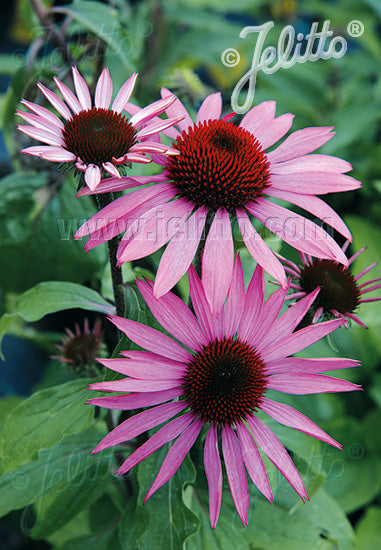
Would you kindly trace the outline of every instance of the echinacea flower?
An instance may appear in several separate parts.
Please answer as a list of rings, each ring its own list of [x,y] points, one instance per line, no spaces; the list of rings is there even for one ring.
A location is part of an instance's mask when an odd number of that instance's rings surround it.
[[[193,266],[189,270],[190,290],[195,316],[182,300],[171,292],[155,300],[152,281],[138,281],[140,292],[156,319],[173,338],[138,322],[110,315],[110,320],[135,343],[149,351],[121,351],[122,358],[99,360],[105,367],[125,375],[122,379],[92,384],[90,389],[123,393],[111,396],[92,398],[89,403],[110,409],[127,410],[150,407],[133,415],[111,431],[96,447],[95,453],[130,440],[153,428],[164,425],[128,457],[118,470],[119,475],[125,473],[167,443],[174,440],[146,497],[145,501],[174,475],[198,437],[204,438],[204,465],[209,487],[210,524],[215,527],[219,516],[222,494],[222,471],[220,457],[220,443],[230,489],[238,513],[243,523],[247,524],[249,497],[246,471],[260,491],[271,501],[273,497],[265,467],[259,449],[263,451],[284,476],[303,500],[308,498],[303,481],[284,446],[268,426],[257,417],[257,411],[262,411],[280,423],[308,434],[336,447],[342,447],[304,414],[265,395],[268,389],[290,394],[306,394],[355,390],[360,387],[347,381],[320,374],[327,371],[357,366],[357,361],[341,358],[326,358],[308,359],[290,356],[322,338],[343,324],[343,319],[335,319],[293,332],[318,293],[317,289],[278,318],[288,289],[280,288],[264,302],[264,271],[258,264],[246,293],[240,260],[237,256],[226,304],[218,317],[213,316],[202,284]]]
[[[62,354],[58,356],[52,356],[52,358],[64,363],[76,366],[86,365],[92,362],[95,358],[102,344],[103,334],[101,327],[101,323],[100,319],[96,319],[93,328],[90,330],[88,318],[85,318],[82,332],[77,322],[75,325],[75,332],[66,327],[65,334],[62,340],[61,344],[57,344],[56,347]]]
[[[195,124],[178,98],[166,110],[168,116],[182,116],[183,120],[162,133],[174,139],[173,147],[180,153],[176,156],[166,158],[153,156],[153,160],[164,167],[160,175],[135,178],[107,179],[99,185],[97,192],[125,189],[154,182],[155,186],[136,190],[119,199],[94,216],[77,231],[76,238],[91,235],[86,244],[87,250],[126,230],[119,246],[118,257],[119,264],[141,258],[152,253],[168,243],[159,265],[154,288],[156,298],[165,294],[186,272],[197,250],[205,224],[214,216],[204,247],[203,266],[205,292],[214,314],[221,309],[233,268],[234,254],[231,224],[231,217],[237,217],[243,240],[250,254],[268,273],[285,286],[286,278],[284,268],[254,227],[249,216],[253,216],[279,237],[300,251],[347,264],[346,256],[334,240],[318,225],[269,199],[280,199],[304,209],[333,227],[350,240],[350,232],[336,212],[315,195],[350,190],[360,187],[361,183],[346,174],[352,166],[342,159],[322,154],[310,154],[333,137],[332,127],[305,128],[289,135],[279,146],[268,152],[291,128],[293,115],[288,113],[275,118],[275,101],[266,101],[252,108],[242,119],[238,127],[230,121],[232,114],[221,118],[222,101],[220,92],[208,96],[200,106]],[[135,115],[140,112],[139,108],[129,103],[125,108]],[[162,98],[175,97],[170,91],[162,89]],[[217,272],[221,275],[217,278],[209,275]],[[89,194],[86,189],[81,194]]]
[[[166,154],[178,154],[172,149],[161,144],[156,134],[180,119],[163,120],[158,118],[150,123],[155,116],[161,114],[174,100],[169,97],[150,104],[128,120],[121,114],[130,97],[138,74],[133,73],[120,89],[110,107],[113,90],[112,81],[106,67],[97,81],[93,106],[87,84],[75,66],[72,71],[76,95],[62,82],[54,77],[55,83],[64,100],[41,84],[37,83],[39,90],[62,117],[63,121],[48,109],[37,104],[24,100],[20,102],[33,113],[17,111],[18,115],[30,125],[19,125],[18,129],[27,135],[48,145],[27,147],[21,151],[27,154],[38,156],[50,161],[62,163],[75,163],[76,168],[85,173],[85,181],[90,190],[95,191],[101,179],[102,170],[117,178],[121,177],[117,167],[131,162],[148,163],[152,160],[146,156],[147,153]]]
[[[374,278],[359,285],[359,280],[378,264],[377,262],[370,265],[357,275],[352,274],[349,267],[367,248],[364,247],[348,259],[348,268],[332,260],[322,260],[300,253],[302,265],[300,266],[289,260],[281,258],[285,265],[285,269],[294,279],[290,286],[294,291],[287,299],[298,299],[303,297],[319,286],[320,292],[311,307],[313,314],[312,322],[317,323],[319,319],[337,317],[345,320],[350,319],[365,328],[369,327],[354,313],[360,304],[381,300],[381,296],[368,298],[363,296],[381,287],[381,278]],[[347,240],[342,247],[344,253],[349,245]]]

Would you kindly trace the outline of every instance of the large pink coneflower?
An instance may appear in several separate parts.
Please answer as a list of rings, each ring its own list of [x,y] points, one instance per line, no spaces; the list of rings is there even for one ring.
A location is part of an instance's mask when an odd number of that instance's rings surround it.
[[[33,113],[17,111],[18,115],[30,125],[19,125],[18,129],[27,135],[48,145],[27,147],[21,151],[27,154],[38,156],[50,161],[62,163],[75,163],[76,168],[85,173],[85,181],[90,190],[95,191],[100,181],[103,171],[118,179],[120,175],[117,167],[131,162],[148,163],[152,160],[147,157],[147,153],[166,154],[176,152],[162,144],[156,134],[180,119],[162,120],[158,118],[149,123],[155,116],[160,114],[175,100],[171,98],[164,98],[144,108],[128,120],[122,113],[132,93],[137,76],[134,72],[123,85],[110,106],[113,90],[112,81],[106,67],[97,81],[93,105],[87,84],[76,68],[72,67],[72,71],[76,95],[63,83],[54,76],[54,81],[64,100],[41,84],[37,84],[40,91],[61,116],[63,120],[41,105],[24,100],[20,102]]]
[[[349,267],[355,259],[359,257],[367,248],[364,247],[348,259],[348,268],[334,261],[319,259],[300,253],[301,261],[300,266],[289,260],[281,258],[285,265],[285,269],[294,279],[290,286],[295,291],[287,298],[291,300],[304,297],[319,285],[320,292],[310,309],[313,313],[312,322],[317,322],[322,318],[328,318],[337,317],[345,320],[350,319],[365,328],[369,327],[354,313],[362,303],[381,301],[381,296],[368,298],[364,295],[381,288],[381,278],[375,278],[361,284],[359,280],[378,264],[377,262],[370,265],[357,275],[352,274]],[[342,247],[344,253],[349,245],[347,240]]]
[[[264,292],[263,269],[258,264],[246,293],[239,255],[235,263],[230,287],[224,308],[216,319],[212,313],[201,282],[192,265],[189,272],[190,292],[195,316],[180,298],[170,292],[158,300],[154,298],[152,281],[137,281],[140,291],[156,319],[173,338],[135,321],[111,316],[111,321],[135,343],[149,351],[122,351],[123,358],[99,360],[104,366],[126,376],[119,380],[92,384],[90,389],[117,392],[122,394],[91,399],[89,403],[110,409],[127,410],[149,407],[125,420],[102,440],[93,452],[97,452],[132,439],[149,430],[164,424],[155,434],[133,452],[119,468],[118,473],[122,475],[168,442],[174,441],[168,452],[156,477],[146,496],[145,501],[174,475],[198,437],[204,438],[204,465],[209,487],[210,524],[215,527],[219,516],[222,494],[222,472],[220,456],[220,444],[232,497],[243,524],[247,523],[249,500],[247,473],[261,492],[271,501],[273,497],[265,467],[259,449],[263,451],[284,476],[303,500],[308,497],[301,477],[282,443],[256,413],[262,411],[280,423],[306,433],[336,447],[342,447],[307,417],[291,407],[266,396],[267,389],[290,394],[307,394],[356,390],[358,386],[347,381],[322,374],[322,372],[356,366],[358,361],[340,358],[303,359],[290,356],[322,338],[344,323],[342,319],[328,321],[293,332],[317,295],[317,289],[278,318],[288,289],[279,288],[263,304]]]
[[[292,133],[276,148],[268,152],[291,128],[293,115],[288,113],[275,118],[275,101],[266,101],[256,106],[245,115],[238,126],[231,122],[231,114],[220,119],[222,106],[220,92],[207,97],[200,107],[195,124],[178,98],[166,111],[168,116],[182,116],[184,120],[164,132],[175,140],[173,146],[180,154],[167,159],[154,156],[153,160],[163,166],[163,172],[155,177],[123,178],[118,181],[114,178],[103,181],[96,191],[120,190],[154,182],[155,186],[136,190],[105,208],[82,226],[76,234],[76,238],[91,235],[85,247],[89,249],[125,230],[118,252],[119,264],[144,257],[157,250],[169,241],[159,265],[154,290],[156,298],[164,295],[186,272],[196,252],[205,225],[213,218],[204,248],[204,284],[207,297],[215,315],[221,308],[234,262],[231,217],[237,217],[243,240],[252,257],[271,275],[285,287],[286,275],[282,265],[253,226],[250,216],[259,220],[271,231],[300,251],[347,264],[346,256],[332,238],[318,225],[271,200],[280,199],[300,207],[329,224],[350,240],[351,235],[341,218],[316,195],[359,188],[361,183],[344,173],[351,170],[351,165],[342,159],[326,155],[310,154],[329,140],[333,135],[331,127],[306,128]],[[140,112],[139,107],[130,104],[125,108],[135,115]],[[162,93],[163,98],[175,98],[173,94],[164,89]],[[219,278],[208,276],[217,270],[220,274]]]

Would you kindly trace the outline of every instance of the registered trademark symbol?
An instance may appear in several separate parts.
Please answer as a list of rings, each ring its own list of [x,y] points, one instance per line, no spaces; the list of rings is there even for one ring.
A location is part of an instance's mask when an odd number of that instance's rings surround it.
[[[353,20],[348,23],[347,27],[347,31],[350,36],[356,38],[361,36],[364,32],[364,24],[359,20]]]

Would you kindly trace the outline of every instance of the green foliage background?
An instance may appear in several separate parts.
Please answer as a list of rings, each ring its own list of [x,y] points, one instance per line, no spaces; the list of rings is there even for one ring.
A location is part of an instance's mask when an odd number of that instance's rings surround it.
[[[350,161],[354,166],[353,176],[364,182],[361,191],[329,195],[327,200],[344,217],[354,236],[352,252],[368,245],[368,251],[354,263],[355,273],[381,258],[381,130],[381,40],[381,3],[376,0],[309,1],[305,0],[236,0],[158,0],[105,2],[77,0],[56,6],[53,20],[58,29],[66,20],[65,35],[69,45],[69,60],[45,33],[28,0],[19,0],[12,32],[29,47],[26,55],[0,54],[0,73],[12,77],[8,91],[0,98],[3,134],[11,157],[12,172],[0,179],[0,273],[1,305],[0,338],[10,331],[54,353],[53,344],[60,336],[41,331],[38,325],[28,325],[51,313],[76,308],[98,312],[101,317],[112,311],[110,278],[103,248],[83,254],[83,243],[72,240],[73,230],[96,210],[90,198],[75,199],[75,183],[71,177],[62,178],[54,165],[19,154],[26,141],[16,130],[14,112],[22,96],[33,101],[37,79],[47,85],[55,74],[66,77],[70,61],[75,62],[92,86],[103,66],[109,66],[115,91],[134,70],[140,73],[134,100],[142,105],[157,99],[162,84],[177,93],[192,112],[210,91],[221,90],[227,113],[233,88],[251,64],[254,38],[239,39],[242,26],[276,22],[266,45],[274,45],[286,23],[306,35],[313,21],[330,20],[331,29],[348,40],[348,50],[344,58],[310,62],[258,77],[255,102],[276,99],[278,115],[289,111],[296,115],[293,128],[335,125],[337,134],[322,150]],[[207,488],[199,448],[194,449],[175,477],[142,507],[143,496],[157,472],[167,448],[141,463],[124,481],[114,477],[115,457],[107,451],[93,457],[90,453],[107,431],[104,412],[94,415],[94,409],[86,405],[88,381],[52,361],[42,381],[30,397],[7,396],[0,399],[0,524],[13,526],[26,540],[44,541],[56,550],[125,550],[180,549],[231,550],[315,549],[372,550],[381,546],[381,304],[376,302],[360,308],[359,315],[371,328],[367,331],[357,326],[333,334],[334,350],[326,341],[313,345],[303,356],[339,355],[362,360],[362,367],[344,375],[364,387],[363,393],[288,397],[286,401],[312,418],[345,446],[340,452],[293,430],[270,424],[290,451],[307,485],[311,501],[304,505],[273,466],[267,463],[276,503],[270,506],[252,486],[248,528],[242,528],[226,486],[218,528],[212,531],[209,524]],[[154,321],[132,284],[126,291],[128,317],[153,325]],[[129,282],[144,269],[154,273],[160,254],[156,254],[144,266],[125,266],[125,277]],[[219,56],[230,46],[238,49],[242,59],[235,68],[224,67]],[[364,24],[364,34],[354,39],[348,35],[347,24],[356,19]],[[255,266],[248,255],[241,251],[248,278]],[[133,173],[151,173],[156,167],[133,168]],[[109,355],[117,343],[106,333]],[[296,260],[295,252],[282,246],[281,252]],[[180,282],[177,289],[186,297],[186,280]],[[40,44],[37,56],[32,47],[38,39]],[[380,278],[380,265],[371,273]],[[127,456],[128,446],[119,450]]]

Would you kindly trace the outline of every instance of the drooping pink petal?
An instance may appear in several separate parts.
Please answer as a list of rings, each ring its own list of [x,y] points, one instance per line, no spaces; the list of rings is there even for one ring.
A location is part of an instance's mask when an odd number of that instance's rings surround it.
[[[277,204],[271,202],[265,199],[258,199],[257,203],[249,203],[245,206],[249,212],[260,220],[269,230],[277,235],[283,240],[295,248],[316,257],[330,259],[339,262],[346,266],[348,261],[343,251],[329,234],[316,224],[305,218]]]
[[[109,318],[121,331],[125,333],[128,338],[138,345],[150,351],[177,361],[182,361],[187,362],[192,359],[192,355],[176,342],[168,336],[150,327],[146,326],[141,323],[127,319],[115,316],[109,316]]]
[[[94,450],[93,454],[123,442],[128,441],[172,418],[186,408],[187,404],[183,402],[174,402],[166,403],[150,409],[146,410],[131,417],[126,420],[107,434]]]
[[[174,475],[182,463],[186,455],[193,445],[197,438],[202,427],[202,422],[196,418],[192,424],[185,429],[172,446],[167,454],[155,479],[144,499],[144,503],[162,486]]]
[[[236,509],[244,526],[247,526],[247,520],[249,504],[249,497],[247,479],[241,449],[236,436],[233,430],[228,424],[222,427],[222,449],[229,486]]]
[[[272,174],[287,174],[299,172],[308,173],[306,174],[316,171],[321,172],[344,173],[353,169],[350,163],[340,158],[332,156],[319,154],[310,154],[308,155],[302,156],[292,160],[280,163],[276,163],[272,162],[270,168]]]
[[[184,373],[186,367],[183,363],[172,361],[168,359],[163,360],[162,356],[155,356],[155,354],[151,354],[151,356],[148,360],[140,359],[133,360],[124,358],[98,359],[98,362],[107,368],[125,375],[131,377],[138,379],[155,380],[177,379],[180,380]]]
[[[237,209],[237,218],[241,234],[248,250],[252,257],[273,277],[280,282],[283,287],[285,287],[287,281],[284,269],[282,265],[256,230],[250,220],[244,209]]]
[[[84,111],[85,110],[91,109],[92,105],[90,93],[87,85],[85,81],[75,66],[72,67],[72,71],[74,83],[75,88],[78,99]]]
[[[310,358],[289,357],[285,358],[282,358],[272,361],[266,363],[266,370],[268,374],[283,374],[298,373],[315,374],[333,370],[337,370],[356,367],[360,365],[359,361],[351,359],[331,357],[319,358]]]
[[[124,109],[130,98],[138,75],[137,73],[133,73],[128,79],[122,86],[118,92],[112,104],[111,109],[117,113],[121,113],[123,109]]]
[[[163,144],[155,142],[149,141],[144,141],[146,142],[141,142],[137,143],[130,148],[128,152],[133,153],[135,152],[140,154],[151,153],[165,153],[167,149],[167,146]]]
[[[116,167],[110,162],[103,162],[102,165],[103,169],[109,173],[110,175],[119,179],[121,176],[118,171]]]
[[[219,208],[216,213],[208,234],[202,259],[202,283],[213,315],[217,317],[223,306],[231,282],[234,262],[234,248],[229,213],[223,208]],[[218,272],[218,277],[215,276]]]
[[[263,270],[262,266],[258,263],[255,269],[254,273],[247,290],[243,307],[241,319],[238,329],[238,336],[245,342],[248,335],[256,326],[263,306],[264,292],[265,287]]]
[[[204,229],[207,213],[207,208],[202,206],[187,219],[184,225],[184,230],[175,234],[166,246],[159,264],[155,280],[154,291],[155,297],[159,298],[175,285],[187,271],[195,255]]]
[[[281,174],[272,174],[271,179],[271,186],[280,190],[307,195],[313,195],[317,194],[321,195],[329,193],[353,190],[357,189],[361,187],[361,182],[348,175],[333,172],[313,171],[308,173],[300,172]]]
[[[183,301],[173,293],[169,292],[164,296],[159,299],[154,298],[152,286],[140,280],[136,280],[137,284],[143,298],[154,316],[160,324],[164,328],[178,340],[191,349],[198,351],[201,349],[201,345],[207,343],[207,339],[194,315]]]
[[[226,339],[234,336],[238,328],[244,308],[242,306],[245,301],[245,287],[241,262],[239,254],[237,254],[233,270],[232,281],[228,293],[226,304],[224,319],[224,332]]]
[[[57,132],[61,135],[62,134],[63,124],[59,127],[48,120],[44,119],[38,115],[17,110],[16,113],[19,116],[29,124],[37,128],[55,133]]]
[[[266,469],[262,458],[253,438],[244,423],[241,422],[236,424],[237,433],[242,453],[243,458],[248,474],[255,485],[270,502],[274,500]]]
[[[164,379],[156,380],[148,379],[124,378],[119,380],[98,382],[90,385],[89,389],[100,391],[123,392],[155,392],[178,387],[180,378],[174,379]]]
[[[63,146],[62,132],[60,131],[54,133],[45,129],[37,128],[31,126],[25,125],[18,125],[17,128],[22,132],[27,135],[44,143],[55,146]]]
[[[131,117],[129,121],[132,126],[137,127],[141,126],[145,123],[161,113],[175,101],[175,97],[170,96],[157,101],[147,106]],[[157,124],[158,120],[155,121]]]
[[[112,96],[113,88],[112,81],[107,67],[103,69],[103,70],[98,80],[95,92],[95,107],[99,108],[108,109],[110,105]]]
[[[85,172],[85,181],[89,188],[93,191],[95,190],[99,183],[101,179],[101,171],[99,167],[93,164],[89,164],[86,169]]]
[[[316,216],[321,220],[335,229],[352,243],[352,236],[349,229],[340,217],[329,205],[319,198],[315,196],[306,194],[302,194],[295,192],[291,192],[270,187],[270,188],[266,190],[266,194],[276,197],[296,205],[311,213]],[[290,189],[293,188],[291,184]]]
[[[196,123],[199,124],[207,121],[211,119],[219,119],[221,115],[222,107],[222,97],[220,92],[219,92],[208,95],[205,99],[198,110]]]
[[[293,428],[341,449],[342,445],[337,442],[306,416],[288,405],[283,403],[276,402],[267,398],[263,397],[261,403],[261,409],[272,418],[283,425]]]
[[[287,161],[310,153],[323,145],[336,134],[332,131],[334,127],[309,127],[294,132],[289,136],[273,151],[267,154],[270,161],[276,163]]]
[[[40,90],[46,98],[61,115],[65,120],[69,120],[72,115],[68,108],[65,104],[57,95],[47,88],[38,82],[37,85]]]
[[[183,117],[183,119],[178,121],[176,125],[180,130],[180,131],[187,130],[189,126],[193,126],[194,124],[188,112],[180,100],[166,88],[161,88],[161,94],[162,98],[170,97],[174,96],[176,99],[173,104],[170,105],[166,110],[167,116],[172,118],[173,117]]]
[[[222,491],[222,470],[218,447],[217,429],[215,425],[211,425],[206,438],[204,448],[204,461],[205,473],[207,478],[209,493],[209,510],[211,527],[214,529],[217,523],[221,507]]]
[[[193,413],[189,412],[171,421],[165,425],[127,458],[116,473],[121,475],[127,472],[140,462],[149,456],[154,452],[170,441],[171,441],[181,434],[187,428],[194,418]]]
[[[271,429],[262,422],[256,416],[248,416],[247,421],[250,429],[258,445],[283,475],[303,500],[308,497],[303,481],[300,475],[286,450],[280,441],[271,430]]]
[[[352,391],[361,389],[361,387],[346,380],[341,379],[319,374],[308,374],[299,372],[295,374],[278,374],[268,377],[268,388],[270,388],[285,393],[296,395],[305,395],[317,393],[323,393]]]
[[[21,103],[43,119],[61,129],[63,129],[64,126],[60,119],[55,115],[48,109],[39,105],[30,102],[26,100],[21,100]]]
[[[193,265],[191,265],[188,273],[189,275],[189,280],[190,294],[193,308],[200,324],[208,339],[212,339],[215,337],[220,338],[224,335],[216,330],[215,318],[211,315],[210,307],[205,295],[204,289]]]
[[[324,322],[315,325],[311,325],[301,329],[288,336],[268,345],[262,349],[262,345],[258,344],[258,348],[260,348],[263,360],[267,363],[282,358],[287,357],[304,349],[332,332],[345,323],[342,318]]]
[[[155,392],[129,394],[115,395],[88,399],[87,404],[91,404],[97,406],[115,410],[132,410],[164,403],[183,394],[183,388],[173,388]]]
[[[54,81],[57,87],[61,93],[66,103],[70,107],[74,114],[77,114],[83,110],[82,106],[75,95],[65,84],[61,82],[58,78],[54,77]]]
[[[61,147],[49,146],[34,146],[23,149],[22,152],[34,156],[38,156],[46,160],[54,162],[68,162],[76,160],[76,156],[72,153],[66,150]]]

